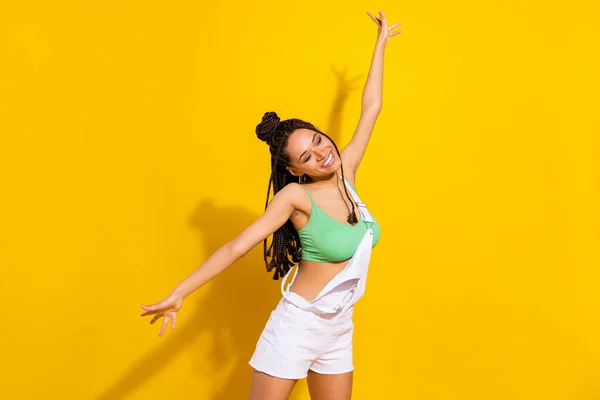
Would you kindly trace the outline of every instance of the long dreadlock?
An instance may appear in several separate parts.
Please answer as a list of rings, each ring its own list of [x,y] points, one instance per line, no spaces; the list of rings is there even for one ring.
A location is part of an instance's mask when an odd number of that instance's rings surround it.
[[[300,183],[301,177],[294,176],[286,168],[290,163],[290,159],[286,150],[289,136],[297,129],[307,129],[318,132],[328,138],[333,143],[337,153],[341,157],[338,148],[332,139],[309,122],[294,118],[281,121],[276,112],[266,112],[263,116],[262,121],[256,127],[256,134],[258,138],[268,144],[271,156],[271,174],[269,180],[265,206],[265,210],[268,206],[271,184],[273,188],[273,195],[277,194],[283,187],[292,182]],[[264,258],[267,272],[275,269],[273,279],[277,280],[284,277],[287,272],[301,259],[301,246],[299,236],[290,219],[274,232],[271,244],[267,249],[267,238],[264,239]],[[349,223],[355,225],[358,221],[354,204],[349,195],[345,183],[344,190],[352,206],[352,210],[347,219]],[[341,165],[342,179],[344,179],[344,169]],[[272,258],[268,262],[268,257]]]

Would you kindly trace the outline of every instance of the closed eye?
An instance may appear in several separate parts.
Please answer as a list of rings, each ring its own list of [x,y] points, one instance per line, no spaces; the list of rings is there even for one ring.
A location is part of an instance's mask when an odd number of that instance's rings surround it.
[[[320,145],[322,141],[322,137],[320,135],[317,143],[317,145]],[[308,162],[308,160],[309,160],[311,156],[309,155],[304,161],[304,162]]]

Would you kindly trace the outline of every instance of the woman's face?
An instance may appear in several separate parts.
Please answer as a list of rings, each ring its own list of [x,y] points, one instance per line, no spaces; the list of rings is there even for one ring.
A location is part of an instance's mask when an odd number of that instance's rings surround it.
[[[332,174],[340,168],[341,161],[333,144],[326,136],[314,131],[307,129],[297,129],[289,136],[288,141],[287,150],[290,160],[290,165],[286,169],[296,176],[301,176],[305,174],[313,178],[324,177]]]

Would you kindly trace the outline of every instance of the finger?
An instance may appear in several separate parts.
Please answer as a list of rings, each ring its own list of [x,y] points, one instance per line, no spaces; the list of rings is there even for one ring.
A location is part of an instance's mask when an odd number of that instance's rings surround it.
[[[164,300],[160,302],[150,305],[141,305],[142,308],[147,311],[155,312],[160,311],[160,310],[165,308],[164,304]]]
[[[398,30],[398,31],[391,32],[389,35],[389,36],[393,36],[398,34],[402,32],[402,30]]]
[[[396,23],[392,25],[387,29],[392,30],[396,28],[401,25],[401,22],[397,22],[399,23]]]
[[[161,336],[163,335],[166,328],[168,324],[169,317],[167,316],[164,317],[163,323],[159,332],[159,336]]]
[[[162,315],[158,314],[154,316],[150,322],[150,324],[154,324]]]
[[[348,84],[349,82],[350,84],[358,81],[362,78],[364,74],[361,74],[353,78],[348,80]]]
[[[144,316],[148,315],[153,314],[156,312],[154,311],[147,311],[141,314],[140,315],[140,316]]]
[[[386,17],[383,11],[381,9],[379,12],[380,18],[384,26],[387,26],[386,19]]]
[[[172,318],[171,329],[174,330],[176,325],[176,314],[175,312],[172,316]]]
[[[374,15],[369,12],[367,12],[367,13],[375,23],[379,24],[380,22],[380,20],[374,16]]]

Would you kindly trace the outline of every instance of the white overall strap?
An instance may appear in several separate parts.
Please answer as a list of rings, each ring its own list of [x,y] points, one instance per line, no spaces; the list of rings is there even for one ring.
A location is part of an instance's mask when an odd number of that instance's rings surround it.
[[[288,276],[292,272],[290,269],[283,280],[281,286],[283,296],[297,307],[303,310],[324,316],[332,316],[352,306],[359,298],[363,296],[365,290],[366,276],[371,253],[372,243],[372,228],[368,228],[355,253],[344,269],[337,274],[321,291],[313,300],[309,301],[294,292],[289,291],[291,284],[285,290],[285,282]],[[356,282],[348,290],[340,291],[335,289],[342,287],[340,286],[347,282]],[[292,284],[296,276],[297,269],[292,280]]]
[[[366,222],[372,222],[372,218],[366,206],[366,204],[361,201],[357,194],[347,180],[344,178],[347,187],[351,193],[352,197],[359,207],[359,211],[360,211],[363,218]]]
[[[365,239],[361,244],[353,257],[360,269],[360,277],[357,283],[344,297],[342,304],[340,304],[342,312],[350,307],[364,295],[366,285],[366,281],[372,248],[373,236],[372,228],[369,228],[365,234]]]
[[[296,277],[298,270],[298,265],[294,266],[296,267],[290,268],[290,269],[282,279],[281,286],[281,291],[283,295],[287,291],[284,287],[288,277],[292,271],[292,269],[296,268],[294,272],[294,274],[290,283],[288,286],[288,290],[289,290],[289,288],[293,283]]]

